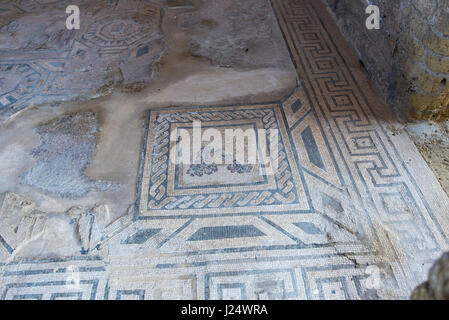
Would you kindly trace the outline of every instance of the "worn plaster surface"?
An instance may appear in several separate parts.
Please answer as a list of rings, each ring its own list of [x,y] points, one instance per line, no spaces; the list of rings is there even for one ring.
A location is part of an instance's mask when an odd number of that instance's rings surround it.
[[[443,122],[423,122],[407,124],[398,128],[405,129],[415,143],[419,151],[430,167],[436,176],[444,190],[449,196],[449,121]]]
[[[323,5],[313,0],[189,1],[78,1],[82,14],[81,30],[67,31],[64,27],[66,1],[21,0],[0,2],[0,176],[0,299],[380,299],[407,298],[415,286],[424,281],[431,265],[449,246],[448,198],[405,130],[396,130],[398,124],[372,88],[354,53],[345,43]],[[201,120],[203,127],[279,129],[279,171],[273,176],[263,175],[253,166],[174,166],[168,136],[179,127],[190,129],[195,120]]]

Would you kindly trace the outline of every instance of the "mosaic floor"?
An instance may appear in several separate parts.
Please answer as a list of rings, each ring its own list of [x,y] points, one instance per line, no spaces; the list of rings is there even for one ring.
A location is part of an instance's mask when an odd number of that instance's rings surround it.
[[[357,59],[344,43],[326,10],[318,0],[272,0],[271,3],[301,82],[300,86],[283,100],[260,104],[159,108],[149,110],[146,115],[146,131],[143,145],[135,211],[104,228],[101,237],[93,237],[92,230],[101,226],[101,215],[92,213],[82,226],[86,229],[83,253],[67,258],[4,263],[1,268],[0,293],[2,299],[379,299],[408,298],[413,288],[426,278],[428,268],[449,246],[448,199],[407,136],[394,134],[387,126],[391,115],[371,88],[365,75],[360,72]],[[193,121],[201,121],[204,129],[212,127],[249,127],[279,130],[280,143],[278,152],[279,168],[275,175],[252,175],[251,170],[223,173],[219,167],[206,176],[188,174],[188,168],[173,164],[169,136],[175,128],[192,126]],[[4,260],[12,251],[17,232],[1,228],[0,255]],[[5,199],[0,215],[5,213],[18,199]]]
[[[6,37],[1,39],[0,50],[0,70],[1,78],[8,79],[6,90],[0,91],[0,120],[10,117],[28,106],[65,101],[76,98],[88,98],[95,97],[95,90],[99,88],[96,97],[118,83],[148,82],[151,78],[151,69],[163,50],[162,37],[160,30],[161,14],[161,7],[148,1],[129,1],[103,0],[94,1],[78,0],[64,0],[60,1],[46,0],[16,0],[0,2],[0,20],[18,16],[18,19],[7,25],[4,29],[16,37]],[[79,33],[63,28],[66,19],[65,10],[69,5],[78,5],[85,21],[93,20],[93,23],[84,23]],[[27,18],[30,13],[34,15],[34,19]],[[142,70],[150,71],[142,76]]]

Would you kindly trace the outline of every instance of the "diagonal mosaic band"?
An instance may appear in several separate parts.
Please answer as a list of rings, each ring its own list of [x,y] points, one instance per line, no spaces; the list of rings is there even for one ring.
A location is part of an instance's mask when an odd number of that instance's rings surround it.
[[[409,145],[404,135],[394,140],[381,121],[386,110],[373,94],[365,75],[361,75],[351,64],[351,57],[338,34],[324,7],[318,0],[270,0],[302,85],[290,95],[277,103],[219,106],[175,107],[148,110],[134,217],[113,224],[111,233],[97,249],[108,248],[108,268],[93,250],[89,256],[1,265],[0,295],[4,299],[44,298],[115,299],[376,299],[407,298],[414,287],[425,278],[430,264],[449,247],[449,220],[444,216],[448,203],[447,197],[432,198],[432,190],[441,190],[433,176],[428,185],[419,185],[419,172],[409,167],[401,154],[401,144]],[[279,129],[278,171],[272,176],[261,174],[256,167],[227,166],[197,167],[174,163],[172,132],[181,129],[191,130],[194,121],[201,121],[203,130],[210,128]],[[0,231],[2,244],[15,237],[11,231]],[[81,277],[77,287],[67,285],[72,276]],[[408,151],[416,158],[422,160],[416,150]]]

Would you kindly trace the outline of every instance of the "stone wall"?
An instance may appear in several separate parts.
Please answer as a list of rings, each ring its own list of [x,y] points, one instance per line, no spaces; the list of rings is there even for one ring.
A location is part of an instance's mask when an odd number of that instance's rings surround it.
[[[336,18],[341,29],[358,53],[362,63],[387,102],[401,114],[405,114],[417,119],[438,119],[449,118],[449,0],[323,0],[328,6]],[[379,5],[381,12],[381,30],[368,30],[364,24],[368,16],[364,11],[369,4]]]

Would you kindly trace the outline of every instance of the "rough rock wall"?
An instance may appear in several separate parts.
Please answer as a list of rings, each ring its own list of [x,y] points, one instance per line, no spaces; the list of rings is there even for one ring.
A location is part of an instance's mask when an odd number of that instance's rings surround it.
[[[428,277],[428,281],[424,283],[415,289],[411,297],[411,300],[449,300],[449,253],[445,253],[433,266],[430,270]]]
[[[408,114],[414,118],[425,119],[431,118],[436,120],[449,117],[449,0],[323,0],[330,8],[337,20],[341,29],[357,51],[364,65],[387,102],[396,107],[401,114]],[[378,5],[381,11],[381,30],[368,30],[365,26],[365,22],[368,16],[365,12],[366,7],[371,4]]]

